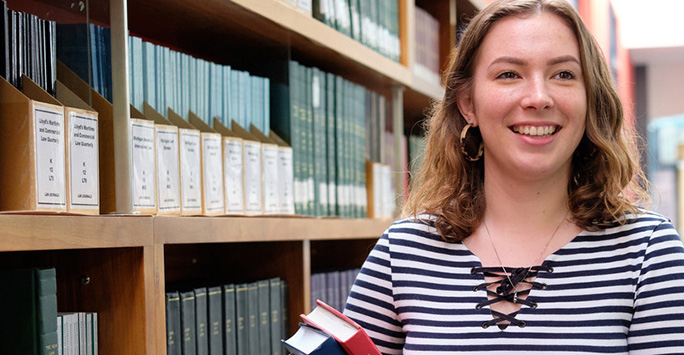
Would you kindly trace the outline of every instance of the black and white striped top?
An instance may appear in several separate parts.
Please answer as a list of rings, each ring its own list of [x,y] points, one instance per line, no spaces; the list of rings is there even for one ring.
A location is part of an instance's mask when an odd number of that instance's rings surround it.
[[[539,271],[536,281],[546,285],[545,289],[532,289],[527,299],[536,304],[536,309],[523,305],[515,318],[524,321],[524,327],[512,325],[502,330],[495,326],[484,328],[483,324],[494,318],[488,305],[477,310],[477,304],[487,301],[486,291],[473,289],[484,282],[483,275],[470,273],[473,268],[481,267],[480,260],[461,243],[445,243],[433,227],[412,219],[395,222],[380,239],[362,267],[349,296],[344,313],[364,327],[383,354],[592,354],[684,354],[684,247],[676,231],[667,219],[654,213],[645,213],[623,224],[597,232],[583,231],[568,244],[548,257],[542,265],[552,272]]]

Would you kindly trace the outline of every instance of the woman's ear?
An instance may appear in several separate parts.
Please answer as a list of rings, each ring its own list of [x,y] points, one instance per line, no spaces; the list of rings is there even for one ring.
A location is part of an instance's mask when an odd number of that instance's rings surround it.
[[[462,95],[456,100],[458,108],[461,114],[467,122],[473,126],[477,126],[477,119],[474,110],[474,106],[472,101],[472,97],[469,93],[464,95]]]

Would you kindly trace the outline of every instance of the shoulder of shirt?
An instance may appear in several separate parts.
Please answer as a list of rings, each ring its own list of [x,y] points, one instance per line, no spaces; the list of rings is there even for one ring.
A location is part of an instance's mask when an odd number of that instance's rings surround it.
[[[411,216],[395,221],[387,230],[386,234],[390,235],[394,233],[403,233],[427,235],[434,235],[436,238],[441,239],[434,223],[436,217],[434,215],[426,214],[419,214],[415,216]]]
[[[616,221],[599,231],[593,233],[602,234],[606,234],[635,229],[637,228],[654,229],[658,228],[662,225],[668,225],[668,227],[673,228],[670,219],[656,212],[646,210],[642,210],[637,214],[633,214],[629,213],[625,215],[624,220],[620,221]]]

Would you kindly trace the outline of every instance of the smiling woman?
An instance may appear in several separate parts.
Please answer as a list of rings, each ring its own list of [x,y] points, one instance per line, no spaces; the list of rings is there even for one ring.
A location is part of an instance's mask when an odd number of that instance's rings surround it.
[[[380,239],[363,266],[348,299],[345,314],[364,327],[384,354],[482,353],[493,350],[498,354],[541,353],[684,353],[684,247],[668,219],[637,207],[637,203],[645,202],[644,178],[625,130],[622,108],[608,69],[595,41],[575,11],[565,0],[506,0],[493,2],[472,20],[452,56],[443,100],[437,104],[429,122],[424,160],[404,210],[406,218],[393,224]]]

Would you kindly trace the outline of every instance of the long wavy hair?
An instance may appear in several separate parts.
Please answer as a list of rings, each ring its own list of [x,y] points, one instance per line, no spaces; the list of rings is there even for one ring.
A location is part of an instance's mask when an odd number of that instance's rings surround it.
[[[457,106],[457,97],[471,89],[475,60],[480,46],[492,26],[503,17],[545,12],[557,15],[567,23],[577,38],[587,100],[586,126],[584,135],[572,158],[572,174],[568,184],[568,206],[574,223],[587,230],[597,230],[617,222],[624,222],[628,213],[639,213],[635,203],[648,201],[647,181],[638,163],[638,152],[634,144],[635,136],[624,128],[623,108],[604,58],[595,40],[575,10],[564,0],[501,0],[490,4],[472,19],[463,34],[460,44],[453,50],[444,80],[446,88],[443,99],[435,103],[430,119],[426,123],[426,143],[422,164],[413,178],[408,200],[403,210],[404,216],[417,216],[421,212],[433,215],[436,228],[446,241],[459,241],[472,234],[481,223],[485,210],[484,185],[484,157],[476,162],[466,160],[460,149],[460,134],[466,123]]]

